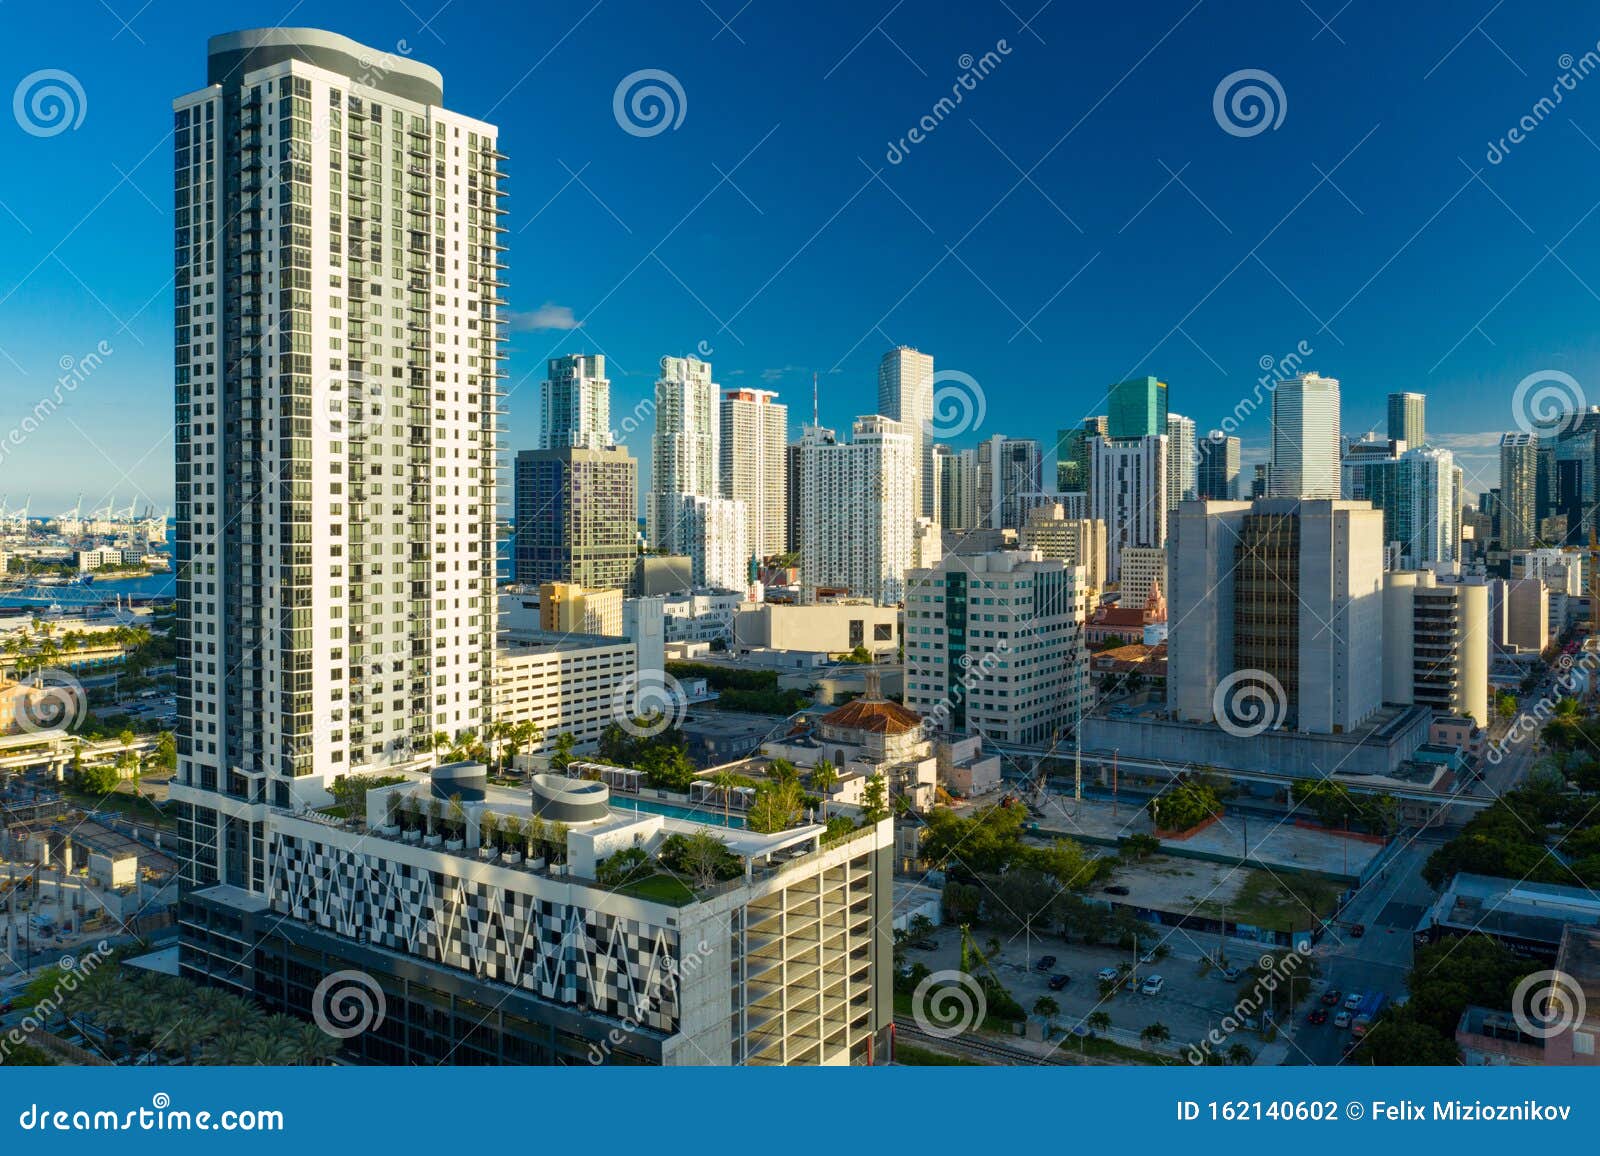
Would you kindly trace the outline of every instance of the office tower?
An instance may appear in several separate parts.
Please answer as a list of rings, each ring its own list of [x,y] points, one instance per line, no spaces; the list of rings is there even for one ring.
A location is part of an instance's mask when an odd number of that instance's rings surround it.
[[[1167,507],[1171,511],[1182,501],[1194,500],[1197,495],[1197,460],[1198,449],[1195,424],[1192,419],[1179,414],[1168,413],[1166,432],[1168,436]]]
[[[1057,470],[1056,479],[1058,492],[1088,492],[1090,479],[1090,442],[1107,435],[1107,419],[1104,415],[1085,419],[1074,427],[1058,430],[1056,446]]]
[[[803,482],[801,442],[794,442],[785,447],[786,536],[785,551],[791,555],[800,553],[803,549],[803,534],[800,522]]]
[[[1437,713],[1471,717],[1481,726],[1488,726],[1488,685],[1490,634],[1488,586],[1483,584],[1439,583],[1433,570],[1388,572],[1383,578],[1383,700],[1388,703],[1424,705]]]
[[[1582,546],[1587,544],[1594,510],[1600,494],[1597,490],[1597,467],[1600,463],[1600,410],[1590,408],[1580,412],[1569,412],[1548,432],[1540,431],[1541,486],[1538,501],[1541,523],[1545,518],[1558,517],[1563,521],[1561,536],[1544,535],[1546,541],[1565,545]]]
[[[680,507],[676,496],[686,494],[710,498],[720,496],[719,463],[719,423],[717,392],[710,364],[693,357],[662,357],[661,370],[655,389],[655,429],[652,441],[652,486],[646,514],[651,546],[676,554],[685,554],[673,516]]]
[[[691,562],[692,579],[695,586],[729,590],[742,590],[750,584],[751,554],[747,538],[748,524],[747,509],[743,501],[679,493],[667,499],[678,543]]]
[[[788,503],[786,465],[787,435],[787,406],[776,402],[776,392],[752,389],[729,390],[722,399],[720,422],[720,471],[722,496],[744,503],[747,517],[746,542],[753,556],[762,559],[779,555],[787,550]]]
[[[1425,395],[1415,392],[1398,392],[1387,395],[1387,436],[1392,440],[1404,441],[1408,447],[1421,447],[1426,443],[1425,424]]]
[[[1107,544],[1107,581],[1119,581],[1121,553],[1127,547],[1163,548],[1167,541],[1169,513],[1165,499],[1169,446],[1165,434],[1129,440],[1097,440],[1091,444],[1091,516],[1105,523]]]
[[[637,462],[621,446],[604,449],[561,448],[518,452],[514,465],[512,576],[518,584],[535,585],[547,582],[571,582],[587,589],[627,589],[632,585],[638,543]]]
[[[541,410],[538,449],[576,448],[605,449],[613,444],[610,416],[609,386],[603,355],[568,355],[549,359],[546,378],[541,384]]]
[[[1281,381],[1273,393],[1271,444],[1267,492],[1274,498],[1338,499],[1340,495],[1340,438],[1339,381],[1311,372]]]
[[[1345,500],[1368,500],[1380,506],[1385,488],[1393,479],[1389,467],[1408,448],[1404,442],[1379,437],[1370,431],[1360,439],[1351,438],[1346,444],[1341,461],[1341,494]]]
[[[1500,477],[1499,500],[1496,506],[1500,547],[1507,551],[1529,548],[1540,544],[1537,535],[1538,513],[1536,502],[1539,449],[1539,437],[1525,432],[1507,432],[1500,440]]]
[[[1102,591],[1106,582],[1106,531],[1104,522],[1094,519],[1070,516],[1059,502],[1050,507],[1038,507],[1030,511],[1019,535],[1019,543],[1022,548],[1036,550],[1044,558],[1083,568],[1088,588],[1093,592]]]
[[[1135,610],[1146,606],[1153,592],[1158,590],[1165,594],[1168,551],[1162,548],[1128,547],[1122,551],[1118,605],[1122,610]]]
[[[1047,744],[1078,723],[1088,702],[1088,663],[1082,632],[1090,604],[1086,572],[1031,550],[1010,550],[947,558],[937,567],[909,574],[906,613],[906,704],[939,729],[1016,744]]]
[[[624,591],[620,588],[588,589],[574,583],[546,582],[539,586],[538,609],[538,627],[540,631],[559,634],[580,633],[614,637],[622,635]],[[521,632],[518,625],[507,623],[502,615],[501,626],[503,631],[511,636]],[[504,606],[507,596],[502,594],[500,603]]]
[[[994,435],[977,446],[977,524],[979,528],[1020,528],[1025,518],[1025,496],[1039,493],[1042,488],[1042,457],[1037,440]]]
[[[1492,639],[1497,647],[1513,652],[1541,653],[1550,643],[1550,588],[1543,579],[1535,576],[1509,580],[1496,580],[1491,583],[1490,606]]]
[[[1110,390],[1105,435],[1113,440],[1128,440],[1166,434],[1168,413],[1167,385],[1153,377],[1139,377],[1113,385]]]
[[[1182,721],[1211,722],[1244,702],[1240,674],[1271,693],[1274,723],[1309,734],[1348,733],[1373,715],[1381,704],[1381,679],[1373,677],[1382,660],[1382,513],[1362,502],[1270,498],[1254,502],[1186,504],[1178,510],[1170,552],[1167,704]]]
[[[934,362],[932,357],[909,347],[901,346],[884,355],[880,362],[878,378],[878,413],[901,423],[903,430],[912,441],[914,467],[909,481],[912,487],[912,515],[929,517],[937,523],[940,519],[934,475],[932,429],[934,414]]]
[[[503,234],[496,127],[446,109],[439,72],[406,58],[366,83],[356,79],[358,58],[384,56],[326,31],[275,27],[217,36],[208,43],[207,86],[174,100],[178,764],[171,791],[189,884],[226,884],[252,904],[264,892],[276,810],[323,804],[334,777],[427,759],[429,735],[480,726],[489,711],[493,660],[496,448]]]
[[[1232,501],[1239,498],[1241,442],[1239,438],[1227,435],[1222,430],[1213,430],[1198,444],[1199,458],[1196,471],[1196,496],[1202,500]]]
[[[1459,562],[1457,472],[1451,451],[1429,448],[1405,449],[1403,442],[1366,440],[1350,445],[1342,465],[1343,491],[1348,500],[1366,500],[1384,513],[1384,543],[1391,545],[1399,567],[1408,570],[1429,568],[1433,564]]]
[[[805,548],[800,559],[803,601],[810,602],[842,593],[886,603],[901,601],[912,549],[911,491],[905,480],[913,463],[913,443],[900,422],[874,415],[856,418],[850,443],[837,441],[833,430],[806,425],[802,438],[801,522]]]
[[[940,490],[941,529],[966,531],[979,528],[977,451],[973,449],[955,450],[944,446],[936,447],[936,466]]]
[[[1268,484],[1268,463],[1255,463],[1252,468],[1252,473],[1249,496],[1251,500],[1258,500],[1267,496]]]

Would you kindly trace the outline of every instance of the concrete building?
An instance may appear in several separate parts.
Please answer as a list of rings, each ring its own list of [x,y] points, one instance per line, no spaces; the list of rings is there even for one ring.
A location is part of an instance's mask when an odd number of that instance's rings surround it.
[[[1169,511],[1165,496],[1170,448],[1165,434],[1124,441],[1102,439],[1091,444],[1091,516],[1106,525],[1108,582],[1120,580],[1122,551],[1128,547],[1162,548],[1167,544]]]
[[[1167,435],[1168,401],[1167,384],[1147,375],[1112,385],[1109,393],[1105,435],[1114,441],[1139,439]]]
[[[850,652],[860,645],[877,657],[896,657],[902,638],[902,610],[896,606],[882,606],[857,600],[823,604],[742,603],[737,609],[733,621],[733,635],[737,648],[827,652],[833,654]]]
[[[479,726],[490,708],[495,613],[496,437],[502,360],[504,237],[497,127],[448,109],[438,71],[312,28],[263,28],[211,38],[204,86],[173,101],[175,262],[177,767],[169,793],[189,885],[221,886],[250,904],[262,902],[276,818],[298,806],[323,805],[334,777],[426,761],[429,735]],[[360,61],[385,59],[379,74]]]
[[[652,486],[646,513],[650,545],[673,554],[689,554],[680,536],[682,528],[676,518],[682,508],[676,497],[684,494],[711,499],[721,496],[719,437],[720,429],[716,384],[712,380],[712,365],[693,357],[664,357],[655,390],[655,429],[652,441]]]
[[[1029,496],[1042,493],[1042,457],[1037,440],[996,435],[978,444],[977,452],[976,514],[979,528],[1019,528],[1025,519]]]
[[[972,530],[979,528],[977,453],[974,449],[954,450],[946,446],[935,446],[935,467],[939,486],[940,522],[942,530]]]
[[[1500,443],[1500,477],[1499,498],[1495,510],[1501,549],[1508,551],[1533,548],[1540,545],[1538,530],[1539,512],[1537,501],[1539,486],[1539,438],[1534,434],[1522,432],[1509,432],[1502,435]]]
[[[1550,643],[1550,594],[1544,582],[1536,577],[1508,581],[1496,581],[1493,585],[1492,625],[1494,643],[1502,649],[1517,652],[1541,653]]]
[[[876,415],[857,418],[850,442],[838,442],[831,430],[808,425],[802,437],[802,518],[805,547],[801,560],[803,600],[812,603],[832,590],[882,603],[899,602],[904,594],[904,577],[911,560],[913,523],[912,490],[904,483],[913,466],[913,442],[901,423]]]
[[[1420,447],[1426,444],[1425,415],[1426,398],[1424,394],[1416,392],[1398,392],[1387,395],[1387,435],[1390,439],[1402,441],[1411,447]]]
[[[1420,704],[1439,714],[1469,717],[1482,727],[1489,724],[1488,684],[1490,639],[1488,586],[1482,584],[1440,583],[1432,570],[1391,572],[1384,575],[1382,639],[1383,651],[1383,702],[1403,705]]]
[[[1123,551],[1121,574],[1119,580],[1119,605],[1125,609],[1145,607],[1155,592],[1166,593],[1168,553],[1164,548],[1130,547]]]
[[[749,525],[745,502],[690,494],[676,494],[662,497],[659,508],[674,519],[673,538],[690,559],[693,585],[719,589],[742,590],[750,583],[751,556],[747,535]]]
[[[606,376],[605,356],[577,354],[550,358],[547,363],[547,376],[542,383],[538,449],[577,448],[595,450],[610,448],[614,443],[610,418],[609,380]]]
[[[727,390],[721,401],[720,464],[722,496],[745,504],[747,548],[755,558],[763,559],[784,553],[788,548],[788,489],[786,475],[787,427],[787,406],[776,402],[776,392],[752,389]]]
[[[496,721],[512,723],[531,721],[540,728],[540,737],[523,754],[550,750],[558,734],[570,734],[581,749],[597,743],[603,730],[623,713],[638,669],[636,647],[628,638],[563,632],[539,632],[506,639],[497,652],[494,711]]]
[[[633,583],[638,547],[637,463],[623,447],[596,449],[565,447],[517,453],[514,468],[514,500],[513,579],[520,585],[537,585],[549,581],[574,583],[589,589],[629,589]]]
[[[911,445],[912,469],[906,480],[911,488],[911,517],[926,517],[938,524],[941,519],[935,474],[933,441],[930,433],[934,415],[934,358],[909,347],[901,346],[886,353],[879,363],[877,413],[900,424]]]
[[[539,589],[539,628],[544,632],[566,634],[584,634],[617,637],[623,635],[623,593],[621,589],[588,590],[578,585],[566,583],[544,583]]]
[[[823,825],[803,822],[771,834],[674,818],[635,800],[613,807],[605,783],[536,775],[530,792],[489,786],[476,764],[453,764],[435,778],[375,789],[367,795],[366,832],[285,813],[274,818],[264,850],[271,867],[258,894],[218,885],[188,895],[179,912],[187,940],[197,946],[182,959],[182,974],[255,997],[271,1009],[305,1014],[324,975],[358,969],[387,1009],[382,1020],[345,1043],[354,1061],[365,1063],[775,1065],[886,1063],[892,1022],[892,822],[886,820],[823,846]],[[671,860],[685,837],[717,837],[730,857],[727,876],[701,881],[680,872],[670,893],[629,894],[596,882],[607,857],[634,847],[658,862]]]
[[[1186,503],[1179,508],[1170,565],[1167,707],[1182,721],[1207,723],[1234,717],[1250,684],[1266,686],[1271,692],[1273,724],[1310,734],[1349,733],[1381,706],[1382,624],[1382,514],[1367,504],[1343,501],[1267,499],[1253,503]]]
[[[1274,498],[1335,500],[1341,497],[1340,468],[1340,395],[1338,380],[1307,372],[1280,382],[1272,394],[1272,430],[1267,493]]]
[[[1087,652],[1082,641],[1090,591],[1085,569],[1046,559],[1039,552],[1018,550],[948,559],[936,569],[914,571],[909,577],[905,627],[906,705],[919,712],[933,727],[959,734],[981,735],[995,741],[1025,744],[1044,743],[1077,724],[1088,703]]]
[[[1080,566],[1085,569],[1088,586],[1095,591],[1104,590],[1106,583],[1107,552],[1105,523],[1097,519],[1068,516],[1062,504],[1058,502],[1049,508],[1038,507],[1030,511],[1027,520],[1019,533],[1019,544],[1022,548],[1036,550],[1047,560],[1058,560],[1070,566]]]
[[[1239,487],[1241,466],[1241,442],[1239,438],[1227,435],[1222,430],[1212,430],[1197,445],[1196,496],[1201,500],[1231,501],[1240,499]]]

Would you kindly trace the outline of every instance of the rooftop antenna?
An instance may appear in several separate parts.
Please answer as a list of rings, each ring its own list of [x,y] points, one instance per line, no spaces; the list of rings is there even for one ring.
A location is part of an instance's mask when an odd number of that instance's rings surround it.
[[[818,375],[814,370],[813,379],[813,426],[820,426],[818,396]]]

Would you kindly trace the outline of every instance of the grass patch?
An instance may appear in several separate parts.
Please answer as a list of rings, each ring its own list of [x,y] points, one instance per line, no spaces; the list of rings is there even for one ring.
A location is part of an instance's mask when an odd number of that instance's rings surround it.
[[[695,892],[681,880],[671,875],[659,873],[648,877],[622,885],[616,889],[620,893],[651,901],[680,906],[696,901]]]
[[[175,821],[158,808],[147,798],[118,791],[105,796],[97,796],[78,792],[66,786],[63,791],[63,798],[85,811],[114,812],[130,819],[164,828],[175,828]]]
[[[1200,904],[1198,909],[1206,914],[1257,927],[1286,932],[1310,929],[1314,923],[1334,914],[1342,888],[1337,882],[1320,876],[1295,874],[1275,875],[1265,870],[1247,871],[1244,883],[1234,897],[1225,901],[1210,899]]]
[[[894,1051],[895,1063],[906,1066],[991,1066],[980,1062],[967,1060],[941,1052],[909,1044],[896,1042]]]

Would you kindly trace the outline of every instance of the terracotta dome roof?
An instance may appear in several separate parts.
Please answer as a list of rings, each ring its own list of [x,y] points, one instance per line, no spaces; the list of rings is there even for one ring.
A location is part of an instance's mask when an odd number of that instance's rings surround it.
[[[899,704],[879,699],[856,699],[828,713],[821,720],[824,725],[873,733],[903,734],[916,729],[922,725],[921,717],[915,712]]]

